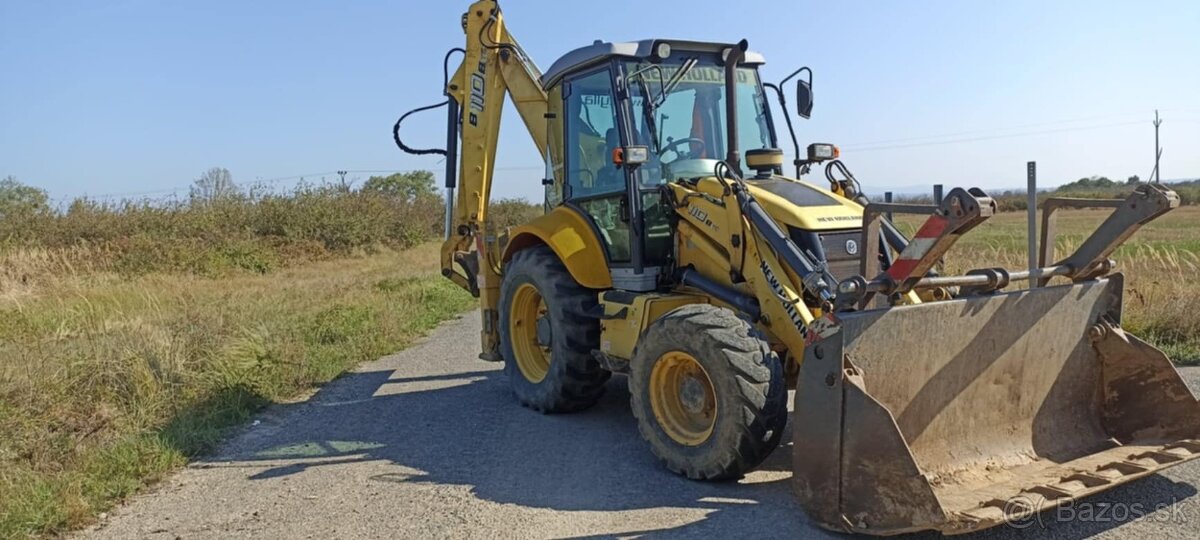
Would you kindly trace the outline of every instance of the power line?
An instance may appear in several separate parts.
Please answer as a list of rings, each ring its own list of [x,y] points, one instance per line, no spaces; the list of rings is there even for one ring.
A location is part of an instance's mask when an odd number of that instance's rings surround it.
[[[856,152],[865,152],[906,148],[952,144],[1009,138],[1058,133],[1092,130],[1114,127],[1142,124],[1142,120],[1127,122],[1090,126],[1024,132],[1018,133],[952,139],[948,140],[906,144],[887,145],[858,148],[851,146],[843,146],[844,149]]]
[[[874,141],[844,144],[843,147],[859,147],[908,142],[913,141],[954,137],[999,131],[1005,131],[1034,128],[1065,124],[1119,118],[1127,118],[1132,117],[1141,113],[1127,113],[1129,114],[1107,115],[1090,117],[1020,125],[1007,127],[985,128],[951,133]]]
[[[1059,133],[1100,129],[1140,124],[1143,121],[1134,121],[1014,133],[961,137],[965,135],[1075,123],[1110,118],[1124,118],[1133,114],[1118,114],[1065,120],[1008,127],[980,129],[944,134],[892,139],[842,145],[843,149],[859,152],[866,152],[961,143]],[[425,169],[340,169],[289,175],[256,180],[246,185],[261,185],[308,178],[350,174],[391,174],[412,172]],[[131,199],[156,196],[169,197],[191,189],[189,185],[148,191],[110,193],[104,194],[85,194],[81,196],[54,198],[62,204],[81,198],[97,200],[112,199]],[[495,172],[542,172],[543,166],[494,166]],[[1176,122],[1200,123],[1198,119],[1180,119]],[[945,140],[934,140],[948,137],[956,137]]]
[[[79,199],[103,200],[110,199],[134,199],[138,198],[160,196],[164,198],[190,190],[192,185],[146,191],[106,193],[100,194],[83,194],[78,196],[60,197],[52,200],[64,203]],[[339,171],[326,171],[276,177],[240,183],[246,186],[258,186],[277,183],[289,180],[297,180],[315,177],[332,176],[340,172],[360,174],[393,174],[414,172],[421,169],[408,169],[404,170],[392,169],[361,169],[347,170],[343,169]]]
[[[92,194],[87,193],[76,196],[57,197],[52,199],[60,204],[64,204],[81,198],[93,200],[132,199],[153,197],[158,198],[165,198],[187,192],[192,186],[188,185],[161,189],[141,191]],[[252,182],[241,182],[246,186],[259,186],[292,180],[339,175],[339,173],[352,174],[382,174],[386,175],[409,173],[427,169],[340,169],[336,170],[313,172],[274,177],[263,179],[257,179]],[[540,166],[505,166],[493,168],[498,172],[520,172],[533,171],[540,172],[544,168]],[[441,174],[437,171],[431,171],[435,174]]]

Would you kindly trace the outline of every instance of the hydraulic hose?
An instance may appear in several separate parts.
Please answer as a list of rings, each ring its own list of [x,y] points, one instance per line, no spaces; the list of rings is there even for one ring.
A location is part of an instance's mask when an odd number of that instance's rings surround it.
[[[441,148],[427,149],[417,149],[407,146],[400,137],[399,132],[402,122],[408,117],[414,114],[425,111],[440,108],[449,105],[451,100],[447,100],[436,104],[422,107],[409,111],[401,116],[395,123],[392,130],[394,142],[403,152],[413,155],[447,155],[446,150]]]
[[[413,155],[448,155],[448,150],[452,145],[448,142],[447,149],[416,149],[405,144],[400,137],[399,132],[402,123],[405,119],[414,114],[450,105],[453,100],[448,91],[448,82],[449,78],[448,63],[451,56],[456,52],[465,54],[465,50],[461,48],[451,48],[445,55],[443,59],[443,92],[447,99],[443,102],[414,109],[403,114],[395,123],[392,131],[395,144],[404,152]],[[453,123],[453,117],[457,107],[452,107],[451,114]]]

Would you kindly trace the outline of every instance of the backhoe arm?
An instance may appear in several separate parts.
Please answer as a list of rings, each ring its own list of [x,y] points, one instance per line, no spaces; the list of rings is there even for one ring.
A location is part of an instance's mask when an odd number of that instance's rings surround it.
[[[540,81],[540,71],[507,30],[496,0],[482,0],[474,3],[464,15],[462,22],[466,40],[463,62],[450,79],[445,92],[458,116],[450,122],[450,138],[461,129],[461,160],[457,165],[458,187],[452,174],[447,174],[447,209],[446,238],[441,251],[442,274],[480,298],[483,312],[483,356],[487,357],[497,349],[497,334],[494,327],[500,279],[495,233],[489,230],[487,222],[503,102],[506,94],[510,97],[542,156],[547,154],[547,95]],[[456,157],[451,151],[447,157],[447,173],[454,170]]]

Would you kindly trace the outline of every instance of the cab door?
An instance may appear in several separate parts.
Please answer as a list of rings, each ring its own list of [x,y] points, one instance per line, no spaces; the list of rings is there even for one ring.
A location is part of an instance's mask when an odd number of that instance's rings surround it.
[[[563,99],[565,163],[564,202],[577,208],[592,220],[604,244],[611,269],[630,265],[632,252],[626,171],[613,163],[613,151],[621,146],[617,107],[612,76],[608,65],[601,69],[585,72],[566,78],[563,84]]]

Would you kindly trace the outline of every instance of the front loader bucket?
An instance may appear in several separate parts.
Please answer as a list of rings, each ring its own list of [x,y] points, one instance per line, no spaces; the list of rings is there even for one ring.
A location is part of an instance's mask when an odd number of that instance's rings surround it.
[[[844,314],[835,332],[806,349],[796,393],[794,465],[798,496],[809,514],[825,528],[884,535],[931,529],[956,534],[990,527],[1071,501],[1200,457],[1200,405],[1163,352],[1119,329],[1123,276],[1075,284]]]

